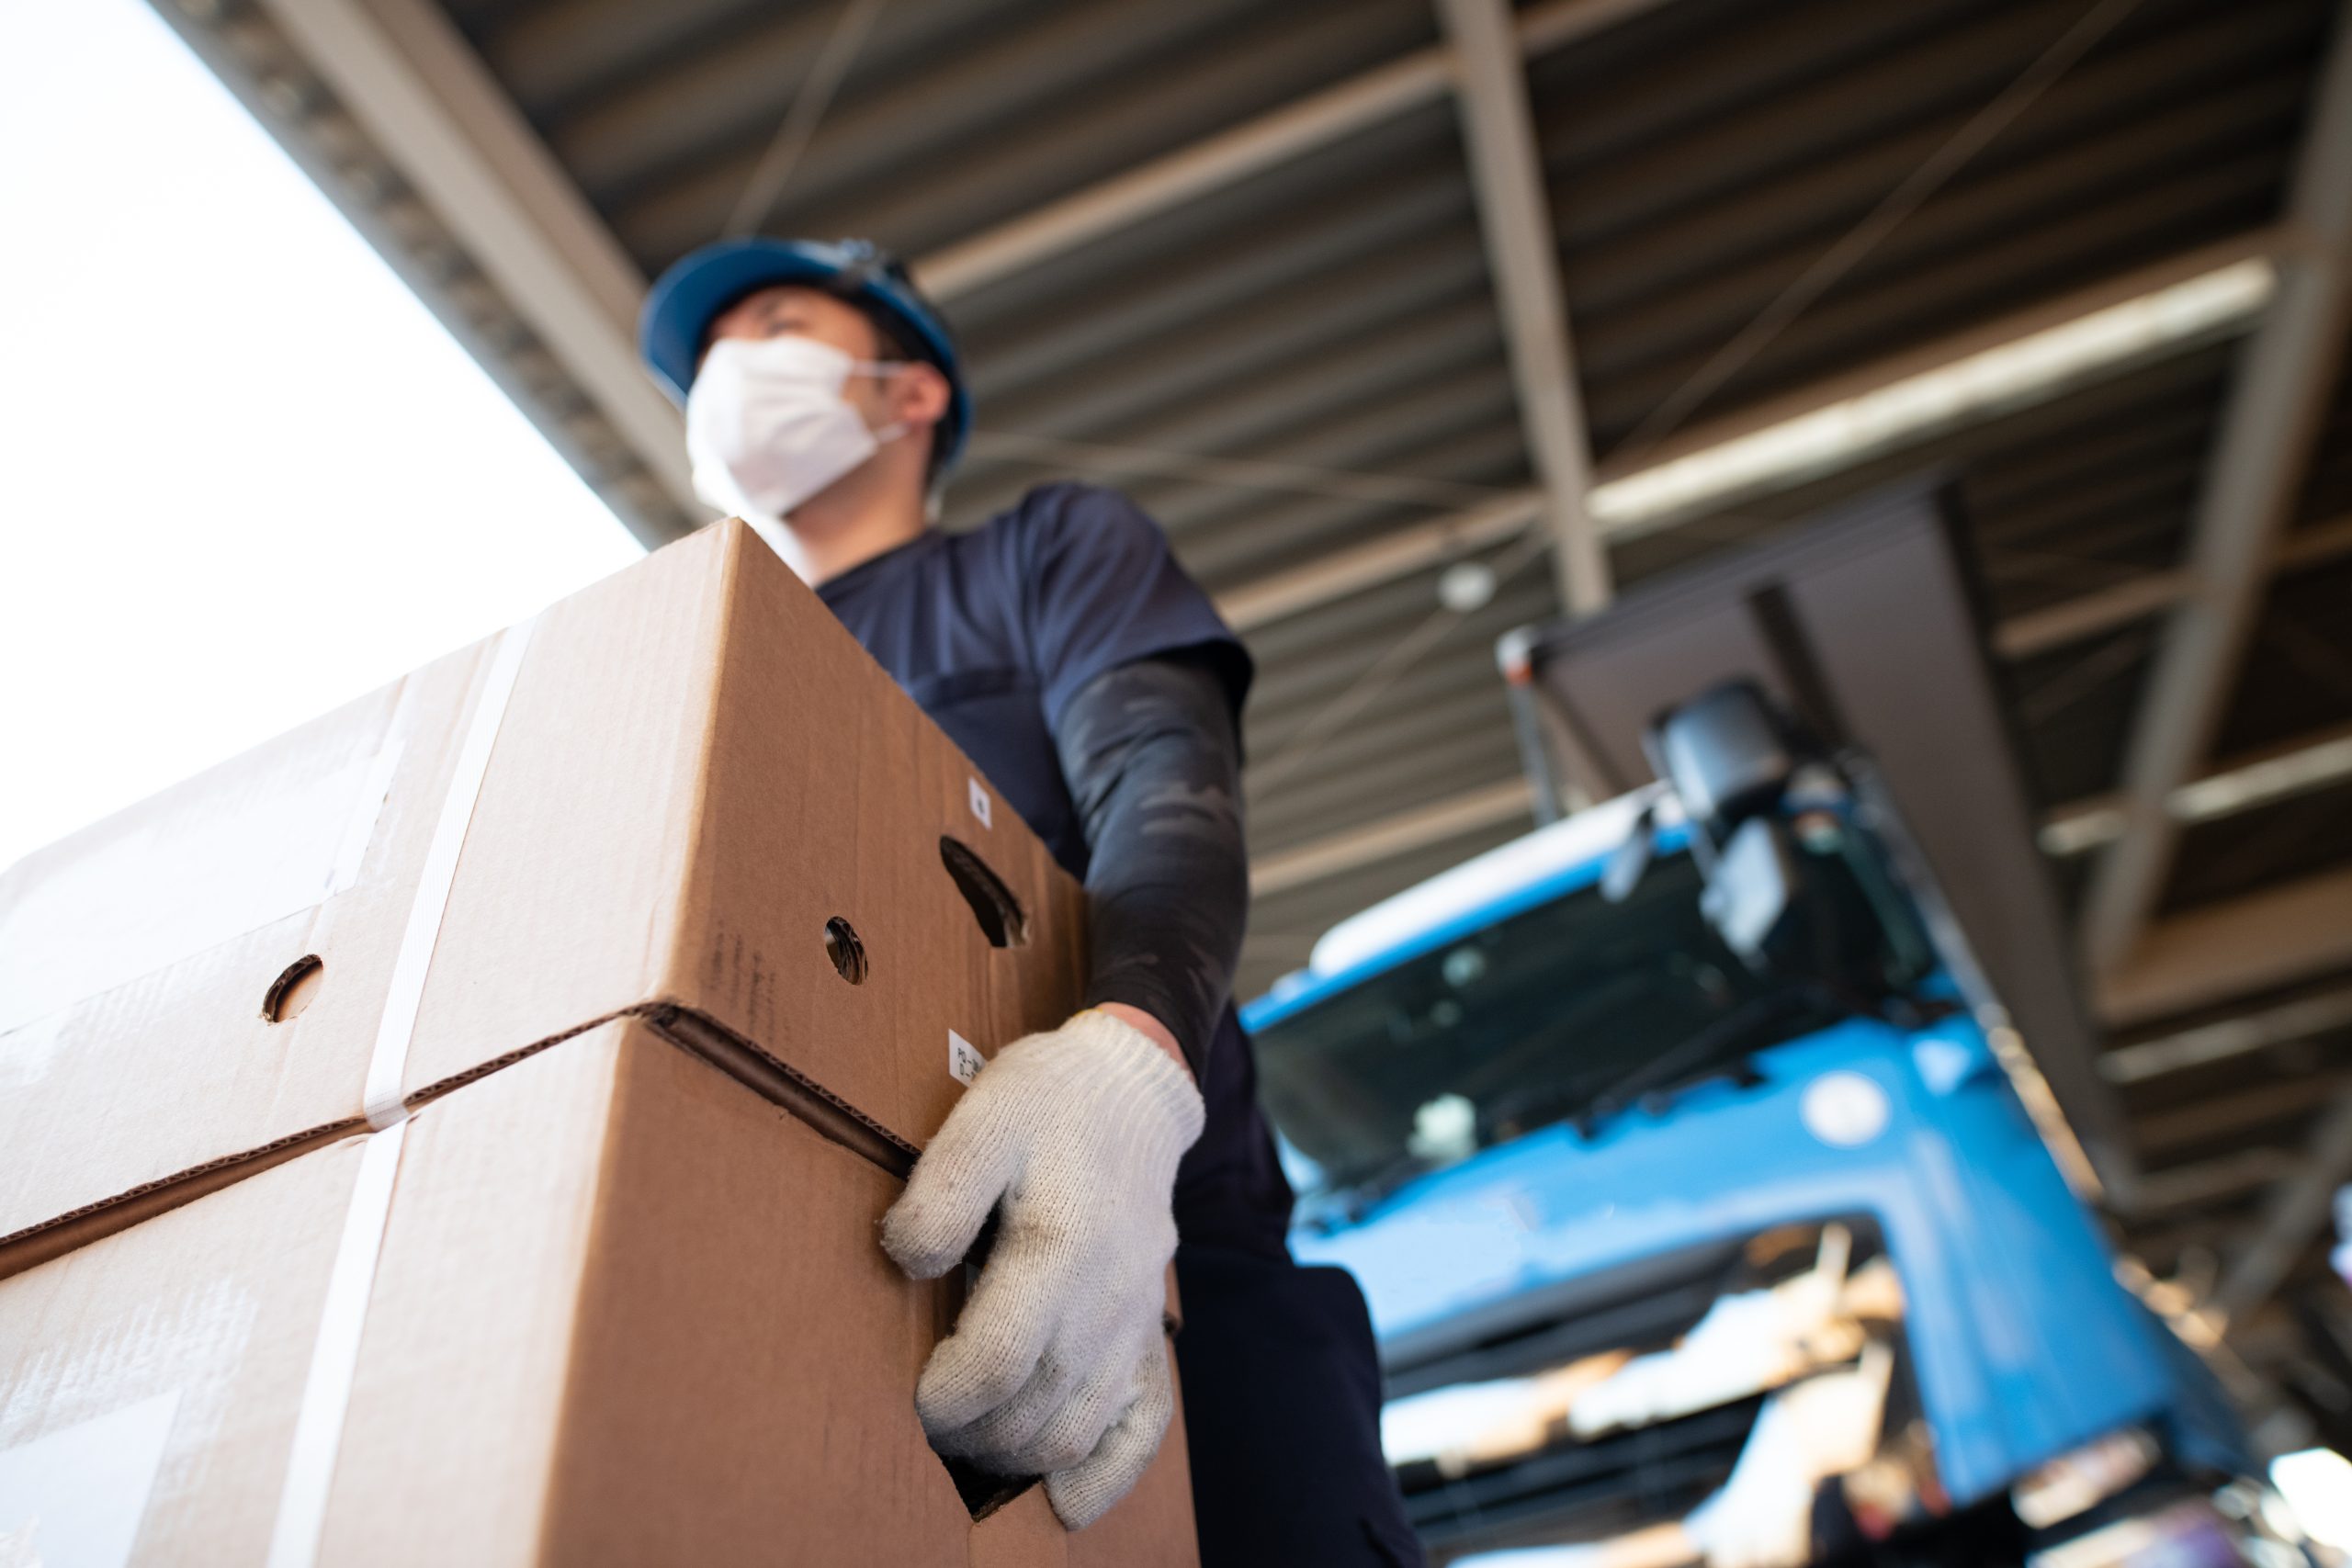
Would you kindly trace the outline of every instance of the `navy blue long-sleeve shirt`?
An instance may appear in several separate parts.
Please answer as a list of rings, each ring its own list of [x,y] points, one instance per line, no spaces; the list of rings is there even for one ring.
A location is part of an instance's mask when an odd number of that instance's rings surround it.
[[[1160,529],[1123,495],[1105,489],[1068,484],[1040,487],[979,528],[965,534],[928,533],[820,585],[819,594],[859,641],[967,754],[1071,874],[1087,879],[1091,855],[1084,819],[1065,774],[1057,744],[1075,700],[1112,671],[1146,660],[1174,659],[1215,671],[1236,731],[1253,671],[1247,652],[1170,553]],[[1207,1123],[1179,1171],[1174,1212],[1182,1238],[1280,1255],[1293,1200],[1256,1098],[1254,1053],[1227,999],[1203,1040],[1182,1042],[1200,1076]]]

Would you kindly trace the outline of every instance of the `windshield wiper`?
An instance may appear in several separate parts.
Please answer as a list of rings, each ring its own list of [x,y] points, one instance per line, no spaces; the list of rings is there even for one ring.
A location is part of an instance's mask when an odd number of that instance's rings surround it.
[[[1348,1224],[1361,1221],[1373,1208],[1422,1175],[1440,1168],[1440,1162],[1410,1150],[1401,1150],[1374,1166],[1367,1173],[1333,1187],[1329,1196],[1332,1207],[1339,1211]]]
[[[1580,1134],[1589,1137],[1602,1123],[1653,1093],[1674,1087],[1773,1041],[1758,1042],[1757,1036],[1817,1010],[1821,998],[1808,991],[1781,991],[1750,1000],[1698,1030],[1669,1049],[1594,1089],[1584,1083],[1532,1088],[1501,1100],[1480,1118],[1480,1143],[1491,1143],[1507,1128],[1521,1133],[1567,1114]]]
[[[1700,1074],[1724,1058],[1743,1055],[1757,1047],[1756,1035],[1811,1009],[1818,999],[1805,995],[1784,992],[1751,1000],[1707,1025],[1658,1056],[1634,1068],[1595,1094],[1579,1085],[1532,1088],[1510,1096],[1478,1118],[1478,1146],[1483,1149],[1502,1140],[1497,1135],[1509,1127],[1513,1137],[1574,1110],[1578,1132],[1589,1136],[1600,1123],[1648,1094]],[[1403,1187],[1451,1162],[1404,1148],[1374,1166],[1365,1174],[1334,1185],[1328,1195],[1331,1207],[1353,1224]]]

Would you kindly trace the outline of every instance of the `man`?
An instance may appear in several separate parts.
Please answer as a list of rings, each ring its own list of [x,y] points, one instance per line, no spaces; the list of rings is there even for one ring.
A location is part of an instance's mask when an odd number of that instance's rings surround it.
[[[938,487],[967,438],[973,413],[952,339],[900,267],[871,245],[752,240],[707,246],[670,268],[650,292],[640,330],[645,360],[685,412],[697,492],[755,527],[990,779],[1091,895],[1089,1007],[1057,1029],[1007,1044],[978,1077],[922,1157],[884,1224],[882,1245],[908,1273],[928,1279],[959,1263],[992,1213],[1000,1228],[963,1315],[922,1372],[916,1405],[935,1447],[1003,1474],[1040,1474],[1064,1523],[1081,1529],[1127,1492],[1155,1453],[1173,1407],[1161,1333],[1162,1272],[1172,1252],[1185,1315],[1181,1370],[1204,1563],[1398,1563],[1421,1560],[1377,1445],[1378,1373],[1363,1298],[1343,1272],[1293,1265],[1283,1244],[1292,1198],[1255,1100],[1254,1062],[1228,998],[1249,897],[1239,814],[1239,712],[1252,672],[1248,655],[1173,559],[1158,527],[1117,492],[1069,484],[1042,486],[974,532],[952,536],[930,526]]]

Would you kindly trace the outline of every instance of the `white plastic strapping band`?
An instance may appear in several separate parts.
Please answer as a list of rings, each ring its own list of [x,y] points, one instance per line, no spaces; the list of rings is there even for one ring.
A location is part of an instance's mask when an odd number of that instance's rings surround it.
[[[457,758],[397,955],[371,1057],[366,1084],[365,1111],[370,1124],[386,1128],[404,1118],[403,1080],[409,1046],[438,932],[444,918],[459,855],[503,716],[535,622],[527,621],[509,628],[501,636],[481,697]]]
[[[330,1277],[298,1416],[267,1558],[267,1568],[310,1568],[317,1560],[335,1461],[356,1375],[365,1318],[407,1125],[404,1122],[368,1136]]]
[[[318,1557],[335,1463],[356,1373],[361,1339],[407,1126],[402,1079],[429,964],[448,902],[459,855],[536,620],[519,624],[502,634],[455,763],[402,935],[366,1077],[365,1109],[371,1128],[332,1269],[301,1400],[267,1560],[267,1568],[311,1568]]]

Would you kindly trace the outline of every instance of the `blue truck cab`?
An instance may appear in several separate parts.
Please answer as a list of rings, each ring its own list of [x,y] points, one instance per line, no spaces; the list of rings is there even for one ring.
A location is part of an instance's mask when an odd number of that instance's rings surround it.
[[[1965,1002],[1866,801],[1837,767],[1803,749],[1755,692],[1732,690],[1684,710],[1702,746],[1747,726],[1748,756],[1659,754],[1673,780],[1537,829],[1332,928],[1308,963],[1244,1010],[1261,1046],[1262,1089],[1303,1196],[1292,1244],[1301,1259],[1349,1268],[1368,1295],[1389,1387],[1383,1435],[1415,1522],[1436,1557],[1537,1562],[1807,1562],[1869,1549],[1871,1561],[1997,1562],[2106,1520],[2119,1499],[2199,1495],[2245,1466],[2224,1402],[2195,1355],[2120,1281],[2109,1242],[2021,1100],[1997,1027]],[[1768,788],[1724,789],[1756,763]]]

